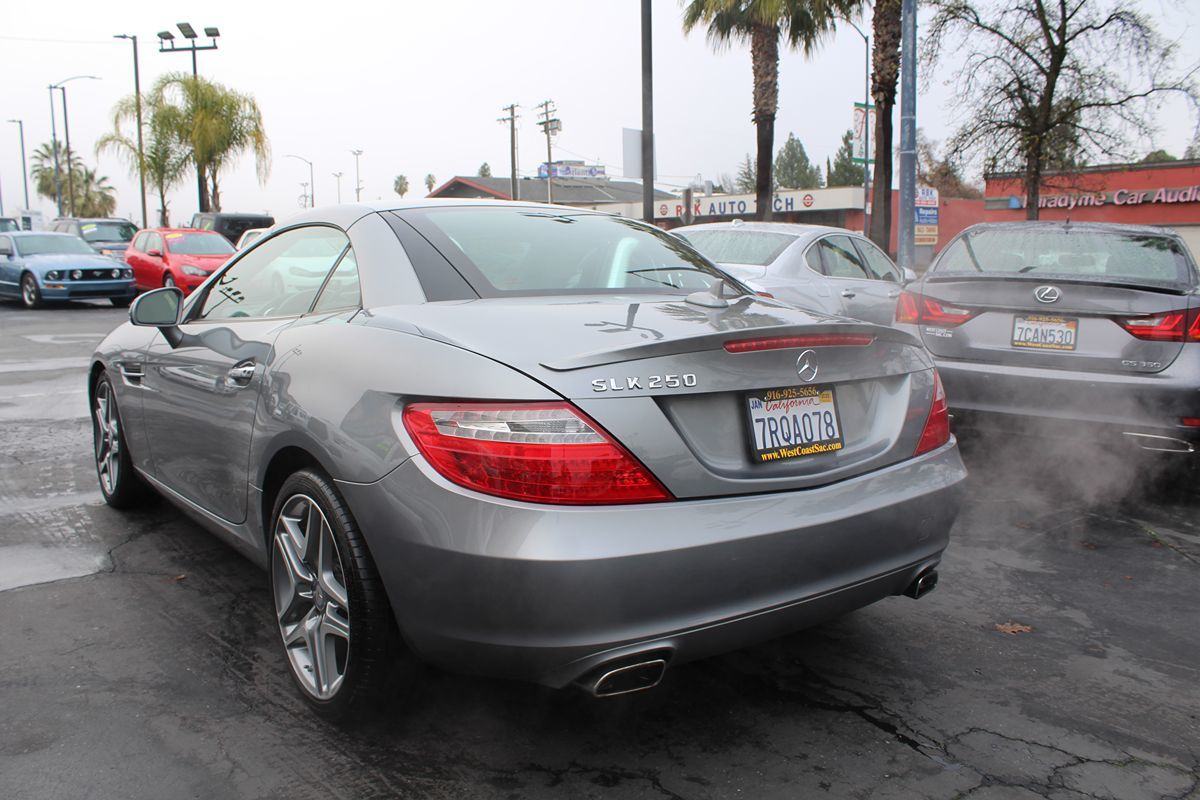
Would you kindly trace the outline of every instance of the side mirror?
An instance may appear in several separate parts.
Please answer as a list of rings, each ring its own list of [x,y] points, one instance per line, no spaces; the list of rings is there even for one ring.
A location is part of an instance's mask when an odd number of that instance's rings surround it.
[[[907,285],[918,280],[918,274],[912,269],[907,267],[903,269],[903,276],[902,285]]]
[[[179,323],[183,297],[182,291],[175,287],[165,287],[139,295],[133,302],[130,308],[130,320],[134,326],[160,327],[176,327]]]
[[[162,251],[158,249],[151,249],[147,251],[147,255],[151,257],[162,258]]]
[[[0,256],[11,256],[13,253],[13,248],[11,242],[6,238],[4,239],[0,239]]]

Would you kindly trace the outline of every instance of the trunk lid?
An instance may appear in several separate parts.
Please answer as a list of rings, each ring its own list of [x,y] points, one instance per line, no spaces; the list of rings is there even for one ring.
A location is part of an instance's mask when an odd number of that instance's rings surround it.
[[[765,298],[741,297],[725,308],[703,308],[679,297],[599,296],[486,299],[373,309],[364,324],[419,331],[424,336],[479,353],[522,371],[570,400],[632,452],[677,497],[711,497],[816,486],[867,472],[912,457],[933,399],[933,377],[928,356],[912,337],[900,331],[802,310]],[[810,438],[802,432],[770,436],[761,408],[756,418],[749,405],[752,396],[778,407],[767,390],[795,390],[810,396],[816,426],[828,410],[841,446],[763,461],[752,442],[756,428],[769,451],[791,451]],[[726,342],[780,337],[835,337],[788,339],[799,346],[729,353]],[[800,355],[810,368],[800,375]],[[806,423],[799,415],[794,430]]]
[[[973,313],[964,323],[954,325],[920,322],[917,326],[924,344],[936,357],[1008,365],[1116,373],[1155,373],[1167,368],[1182,351],[1183,341],[1153,341],[1136,337],[1119,324],[1119,318],[1148,317],[1189,309],[1189,299],[1185,291],[1085,280],[1080,281],[1015,278],[968,277],[943,278],[931,277],[924,280],[918,291],[920,298]],[[1058,296],[1053,302],[1038,301],[1039,291],[1047,298]]]

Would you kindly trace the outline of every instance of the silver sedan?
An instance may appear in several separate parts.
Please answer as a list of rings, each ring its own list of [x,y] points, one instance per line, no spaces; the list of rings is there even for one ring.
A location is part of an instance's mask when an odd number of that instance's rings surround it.
[[[668,666],[784,634],[894,595],[920,596],[934,587],[965,474],[948,423],[944,392],[925,350],[906,332],[803,311],[752,293],[676,238],[640,222],[578,209],[485,201],[424,201],[310,210],[241,252],[185,300],[175,288],[145,293],[94,355],[88,379],[100,486],[111,507],[131,508],[151,487],[268,571],[282,654],[302,694],[317,712],[333,717],[369,705],[407,659],[611,695],[653,687]],[[327,264],[297,284],[276,280],[299,253],[329,252]]]
[[[902,285],[916,279],[915,273],[902,271],[887,255],[862,235],[840,228],[805,224],[745,222],[736,221],[678,227],[672,232],[682,237],[708,258],[755,290],[803,307],[886,325],[891,325]]]

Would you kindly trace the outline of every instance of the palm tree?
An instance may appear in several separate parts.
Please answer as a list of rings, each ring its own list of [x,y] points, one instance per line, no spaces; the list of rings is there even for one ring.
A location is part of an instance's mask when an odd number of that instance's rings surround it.
[[[431,192],[436,184],[436,177],[431,173],[425,176],[424,181],[427,191]]]
[[[77,215],[83,217],[109,217],[114,213],[117,204],[115,190],[108,182],[107,177],[99,175],[91,168],[81,166],[72,179],[75,189],[74,208]]]
[[[72,169],[78,174],[79,162],[74,153],[66,151],[61,142],[46,142],[36,148],[32,155],[32,166],[30,172],[35,181],[35,190],[37,194],[51,200],[55,199],[56,194],[55,179],[55,156],[57,150],[59,195],[65,197],[67,186],[67,170]]]
[[[892,117],[895,104],[900,64],[901,24],[901,0],[876,0],[872,21],[874,43],[871,85],[872,98],[876,107],[876,121],[873,135],[875,170],[873,180],[869,237],[885,252],[890,248],[892,222],[891,209],[891,192],[893,169],[893,134]]]
[[[145,177],[159,196],[159,225],[169,227],[169,211],[166,196],[168,191],[182,181],[187,173],[190,161],[190,149],[178,135],[172,109],[156,102],[157,98],[147,92],[142,99],[147,128],[143,144],[143,165]],[[113,109],[113,131],[100,137],[96,146],[97,153],[110,151],[128,163],[132,177],[139,178],[136,132],[127,133],[123,127],[131,122],[136,126],[137,110],[137,97],[131,94],[117,102]]]
[[[683,29],[688,32],[701,25],[707,26],[707,38],[715,49],[723,49],[734,40],[750,43],[753,80],[753,117],[757,131],[757,157],[756,192],[758,217],[763,220],[772,219],[773,149],[774,124],[778,103],[778,68],[780,40],[782,36],[789,47],[801,49],[808,56],[815,50],[821,39],[835,30],[836,20],[858,13],[864,0],[687,0],[683,16]]]
[[[394,180],[393,187],[394,190],[402,199],[409,189],[409,183],[407,177],[404,175],[397,175]]]
[[[214,82],[182,73],[169,73],[160,77],[149,91],[154,103],[164,107],[164,122],[171,125],[178,138],[187,144],[190,151],[189,159],[203,188],[200,199],[201,211],[220,210],[219,177],[221,170],[248,151],[254,153],[258,178],[262,184],[269,173],[270,151],[261,112],[253,98]]]

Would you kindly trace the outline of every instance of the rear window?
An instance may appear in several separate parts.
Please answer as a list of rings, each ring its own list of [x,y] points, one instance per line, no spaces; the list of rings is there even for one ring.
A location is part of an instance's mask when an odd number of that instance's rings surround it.
[[[166,233],[165,238],[169,249],[172,253],[187,255],[221,255],[233,253],[235,248],[221,235],[214,233]]]
[[[678,233],[710,260],[716,263],[763,266],[771,264],[797,237],[793,235],[775,232],[753,231],[725,229],[679,231]]]
[[[99,222],[85,222],[80,224],[80,230],[83,238],[89,242],[129,242],[137,232],[137,228],[131,223],[123,221],[101,221]]]
[[[1073,230],[1056,227],[1044,229],[981,230],[967,233],[949,246],[932,270],[937,275],[986,275],[1000,277],[1056,278],[1178,287],[1190,285],[1193,279],[1188,257],[1178,241],[1168,236],[1117,231]]]
[[[408,210],[400,215],[428,239],[479,296],[492,296],[601,293],[627,293],[684,294],[709,288],[722,279],[739,290],[746,291],[685,243],[657,229],[626,218],[592,213],[518,207],[452,207]]]

